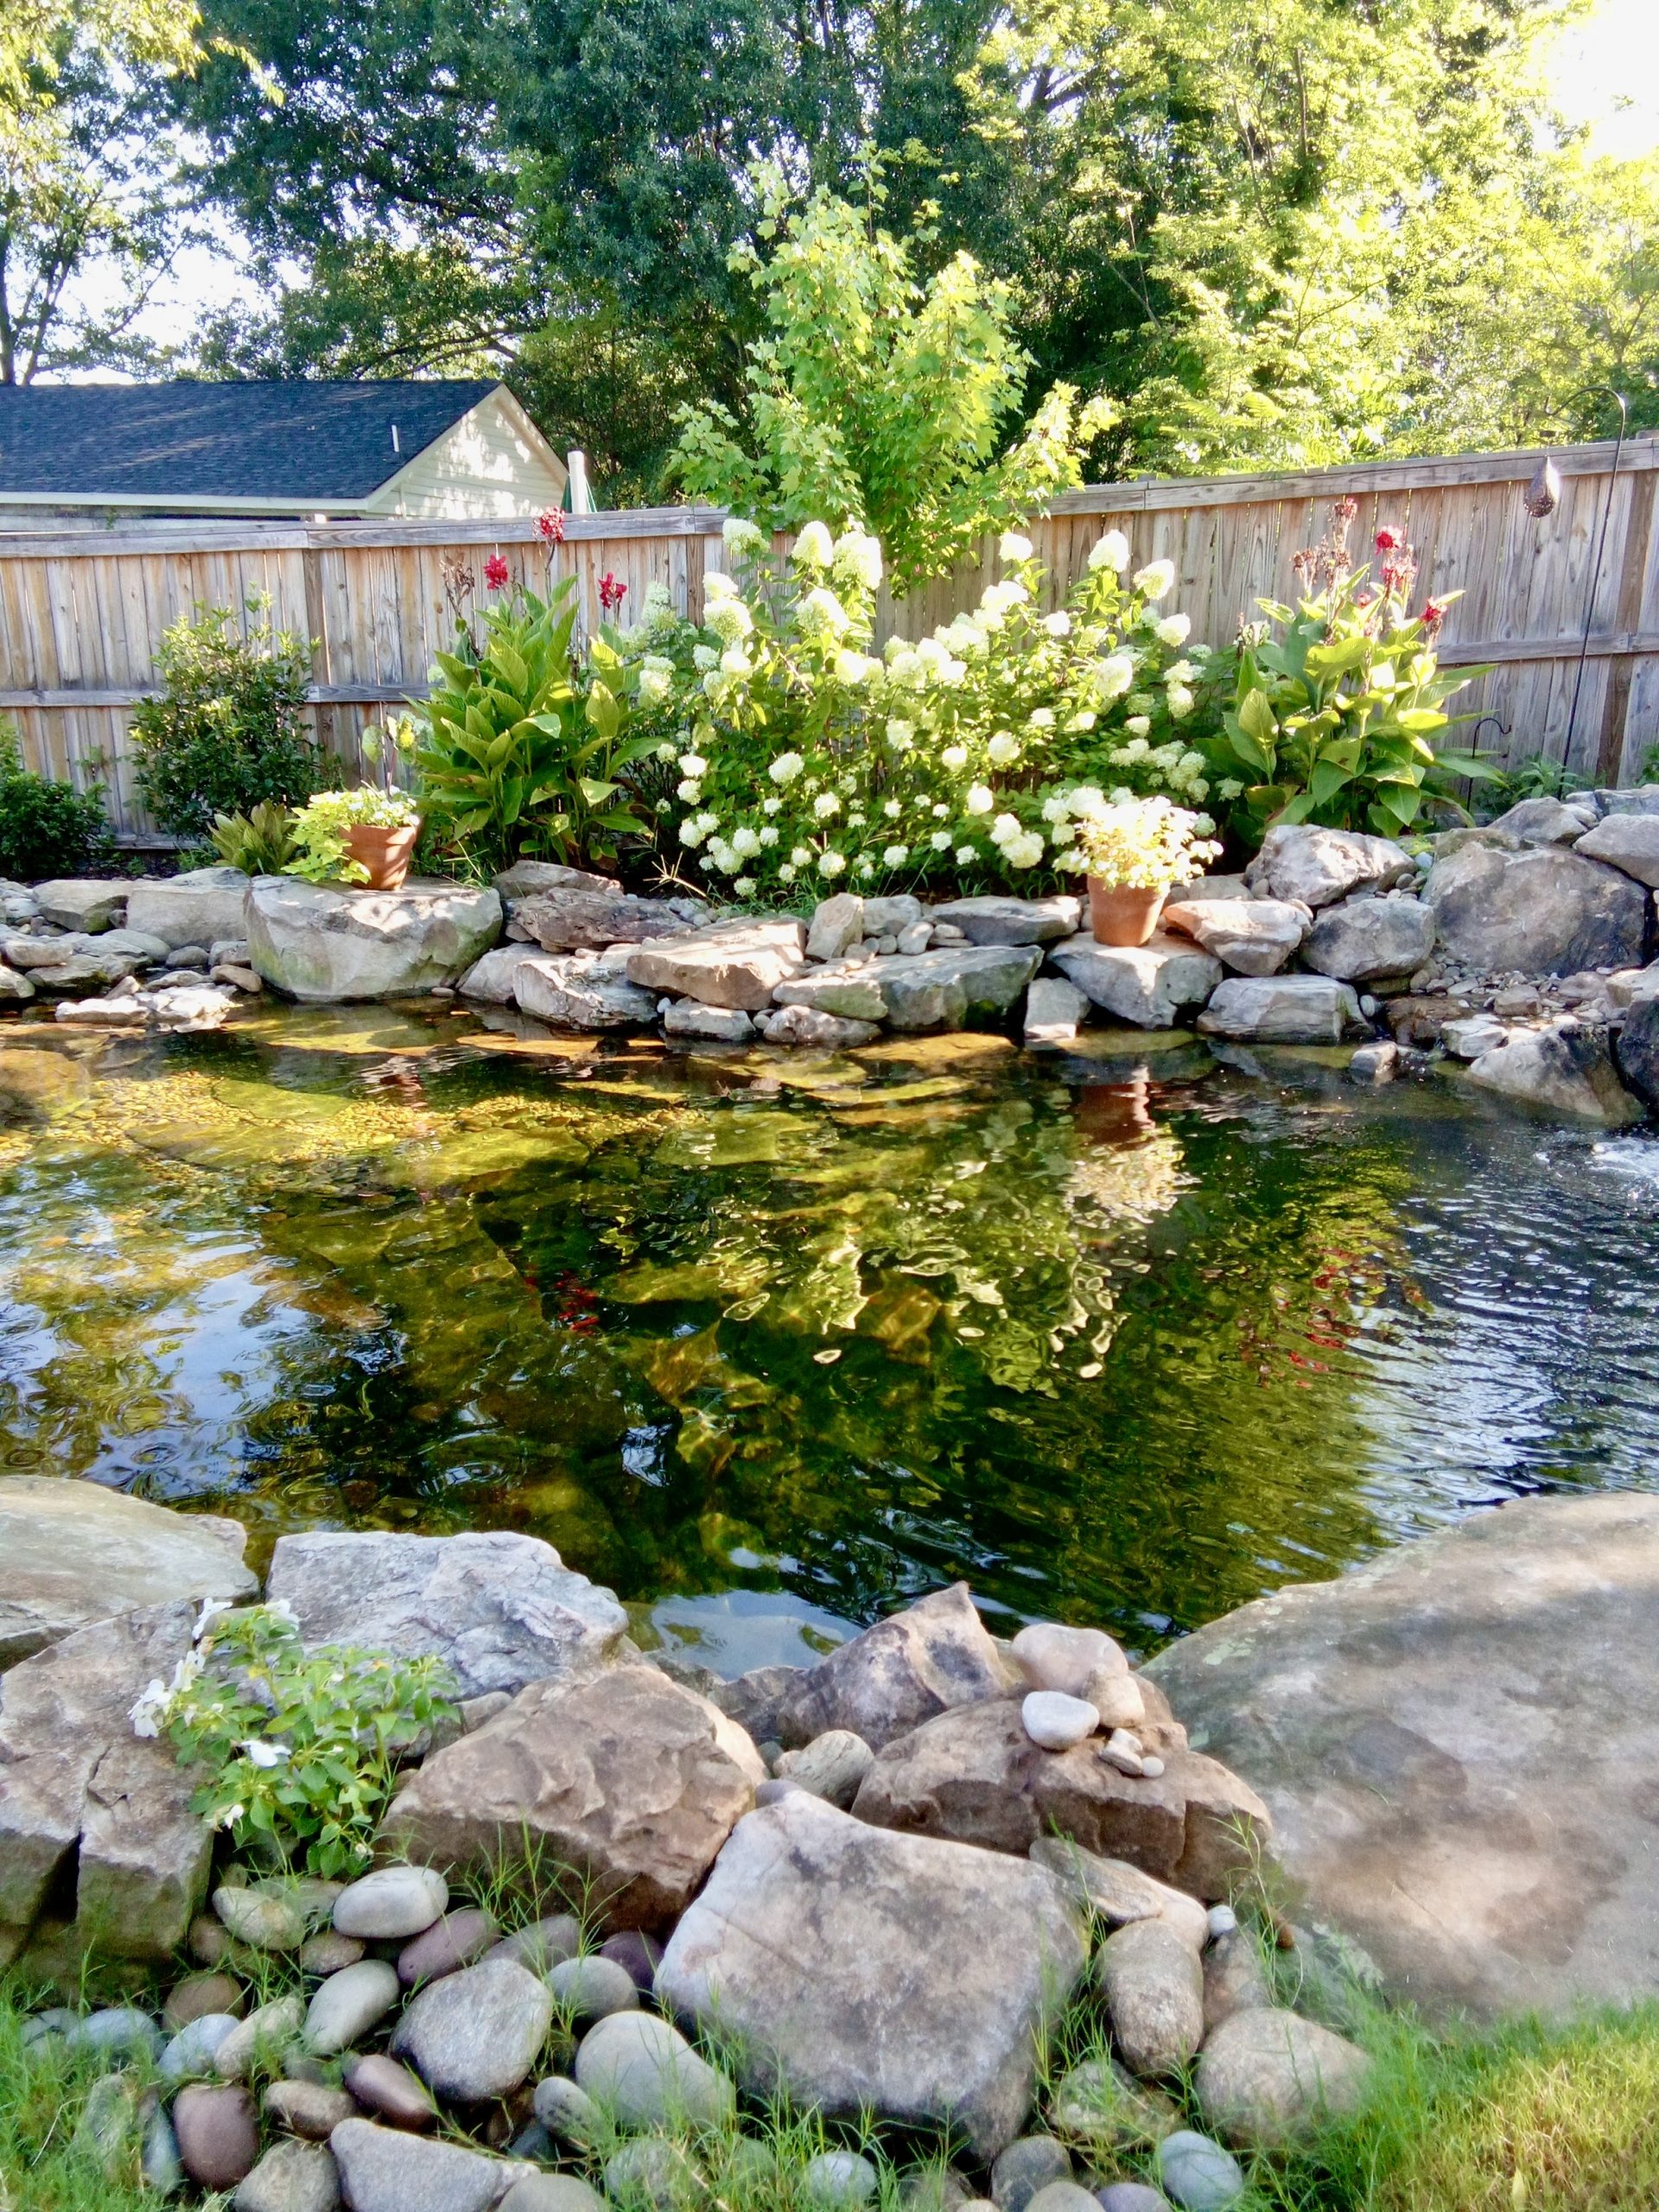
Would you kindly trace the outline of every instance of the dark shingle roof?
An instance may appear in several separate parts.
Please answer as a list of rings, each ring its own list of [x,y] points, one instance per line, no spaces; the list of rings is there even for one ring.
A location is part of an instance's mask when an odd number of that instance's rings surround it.
[[[0,386],[0,499],[24,493],[64,499],[137,498],[162,502],[205,499],[338,502],[364,499],[498,386],[493,380],[297,381],[178,381],[145,385]]]

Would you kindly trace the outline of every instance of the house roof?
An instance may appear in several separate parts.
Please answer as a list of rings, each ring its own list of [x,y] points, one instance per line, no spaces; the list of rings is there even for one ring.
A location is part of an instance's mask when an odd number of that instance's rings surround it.
[[[0,386],[0,496],[92,503],[228,501],[321,507],[364,500],[499,386],[494,380],[292,380],[285,381],[173,381],[161,384]]]

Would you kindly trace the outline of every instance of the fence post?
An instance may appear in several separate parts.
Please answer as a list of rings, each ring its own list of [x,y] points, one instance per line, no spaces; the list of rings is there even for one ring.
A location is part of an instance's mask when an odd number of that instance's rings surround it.
[[[1640,622],[1645,581],[1651,555],[1655,507],[1655,473],[1649,471],[1630,480],[1632,487],[1624,537],[1618,590],[1611,626],[1615,634],[1636,633]],[[1623,739],[1636,667],[1635,656],[1621,653],[1610,672],[1596,755],[1595,783],[1599,787],[1616,785],[1622,769]]]

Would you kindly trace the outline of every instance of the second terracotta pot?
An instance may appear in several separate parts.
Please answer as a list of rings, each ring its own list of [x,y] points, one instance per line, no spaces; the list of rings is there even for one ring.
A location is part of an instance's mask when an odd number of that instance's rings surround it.
[[[345,837],[350,859],[362,866],[367,873],[366,888],[391,891],[399,888],[405,880],[420,836],[419,823],[392,828],[360,824],[348,828]]]
[[[1108,883],[1092,875],[1087,880],[1092,933],[1096,943],[1116,946],[1136,946],[1146,944],[1153,934],[1166,895],[1165,888],[1143,889]]]

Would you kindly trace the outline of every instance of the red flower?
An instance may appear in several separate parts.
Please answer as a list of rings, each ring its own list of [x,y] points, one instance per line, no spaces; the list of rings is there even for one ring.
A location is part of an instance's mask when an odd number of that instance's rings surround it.
[[[1447,611],[1445,607],[1431,600],[1425,602],[1421,620],[1425,629],[1431,632],[1438,630],[1443,622]]]
[[[1387,553],[1398,550],[1402,546],[1403,541],[1401,534],[1391,527],[1384,526],[1377,531],[1375,540],[1376,549],[1380,552]]]
[[[607,613],[619,608],[627,589],[626,584],[607,570],[599,582],[598,594],[601,609]]]
[[[509,567],[506,559],[499,554],[494,554],[485,562],[484,574],[486,585],[491,591],[499,591],[507,585],[509,578]]]
[[[537,518],[537,527],[539,536],[549,545],[563,543],[564,536],[564,522],[562,512],[556,510],[544,511]]]

